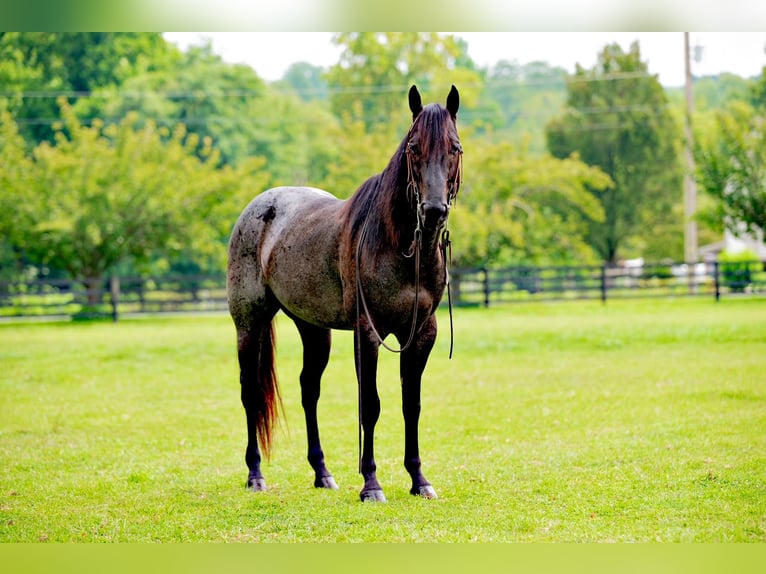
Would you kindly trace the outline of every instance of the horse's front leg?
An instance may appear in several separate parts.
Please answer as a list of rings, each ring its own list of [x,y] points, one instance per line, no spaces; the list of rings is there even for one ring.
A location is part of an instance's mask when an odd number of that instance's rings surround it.
[[[418,429],[421,406],[420,399],[422,374],[436,338],[437,329],[435,316],[431,316],[421,328],[411,346],[402,353],[400,359],[400,371],[402,390],[402,406],[405,429],[405,442],[404,465],[412,480],[411,494],[431,499],[437,498],[436,492],[421,472],[421,462],[419,451]],[[405,336],[399,340],[407,341]]]
[[[379,344],[373,333],[363,324],[355,330],[355,355],[359,388],[361,425],[363,432],[363,440],[360,464],[360,472],[364,479],[364,486],[360,493],[360,497],[363,502],[385,502],[386,498],[376,476],[376,465],[374,457],[374,430],[380,414],[380,403],[376,381]]]

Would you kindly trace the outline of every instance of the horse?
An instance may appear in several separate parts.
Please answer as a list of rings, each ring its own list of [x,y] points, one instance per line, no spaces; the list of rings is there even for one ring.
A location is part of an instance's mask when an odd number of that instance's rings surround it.
[[[367,179],[350,198],[342,201],[326,191],[311,187],[275,187],[257,195],[241,213],[232,231],[228,247],[227,290],[229,310],[236,330],[242,404],[247,422],[246,464],[249,469],[247,487],[254,491],[266,490],[261,453],[268,459],[272,448],[273,429],[281,404],[275,369],[273,320],[280,309],[296,324],[303,346],[303,363],[299,379],[308,440],[308,461],[315,474],[314,487],[332,489],[339,488],[326,465],[318,431],[317,410],[322,375],[329,359],[332,330],[353,330],[359,408],[360,472],[365,482],[359,496],[362,501],[387,501],[376,475],[374,432],[380,412],[376,373],[380,345],[399,353],[405,438],[404,465],[412,480],[411,494],[431,500],[438,495],[422,473],[418,439],[422,374],[437,335],[436,311],[448,281],[447,250],[449,235],[446,223],[462,179],[462,150],[456,126],[460,95],[453,84],[445,105],[433,103],[423,106],[418,88],[413,84],[407,95],[413,123],[383,171]],[[391,348],[383,340],[393,333],[401,348]]]

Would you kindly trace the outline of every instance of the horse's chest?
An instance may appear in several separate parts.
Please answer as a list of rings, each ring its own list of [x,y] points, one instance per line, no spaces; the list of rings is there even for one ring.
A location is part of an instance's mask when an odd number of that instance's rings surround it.
[[[362,287],[366,296],[370,301],[373,313],[393,329],[411,320],[416,307],[419,316],[424,317],[432,314],[440,302],[444,288],[444,280],[436,273],[426,273],[421,270],[420,274],[416,277],[413,269],[391,268],[381,265],[376,273],[368,273],[363,281]]]

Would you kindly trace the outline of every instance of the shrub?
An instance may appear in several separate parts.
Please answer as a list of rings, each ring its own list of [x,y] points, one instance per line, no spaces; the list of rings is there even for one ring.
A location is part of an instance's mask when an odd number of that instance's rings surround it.
[[[750,249],[734,252],[724,250],[719,255],[718,259],[720,270],[723,280],[723,284],[730,288],[734,292],[743,292],[753,281],[755,277],[762,269],[762,264],[758,259],[757,253]]]

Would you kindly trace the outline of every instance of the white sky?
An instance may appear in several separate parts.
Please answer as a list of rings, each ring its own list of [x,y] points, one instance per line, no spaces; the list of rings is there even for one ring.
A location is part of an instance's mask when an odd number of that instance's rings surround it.
[[[467,41],[469,54],[479,66],[491,65],[502,59],[523,63],[540,60],[573,72],[576,63],[590,68],[595,62],[597,53],[608,43],[617,42],[626,50],[633,40],[639,40],[643,60],[647,62],[651,73],[657,73],[662,84],[668,86],[682,85],[684,81],[684,62],[683,33],[677,32],[454,32]],[[172,32],[164,34],[168,40],[176,43],[183,49],[192,44],[200,44],[202,37],[211,39],[214,52],[222,56],[226,62],[248,64],[264,79],[270,81],[280,79],[291,63],[302,61],[325,67],[336,64],[340,52],[331,42],[332,33],[322,32]],[[698,76],[728,72],[747,77],[759,75],[766,64],[766,32],[692,32],[690,36],[692,45],[699,44],[705,48],[700,62],[692,62],[693,75]]]

